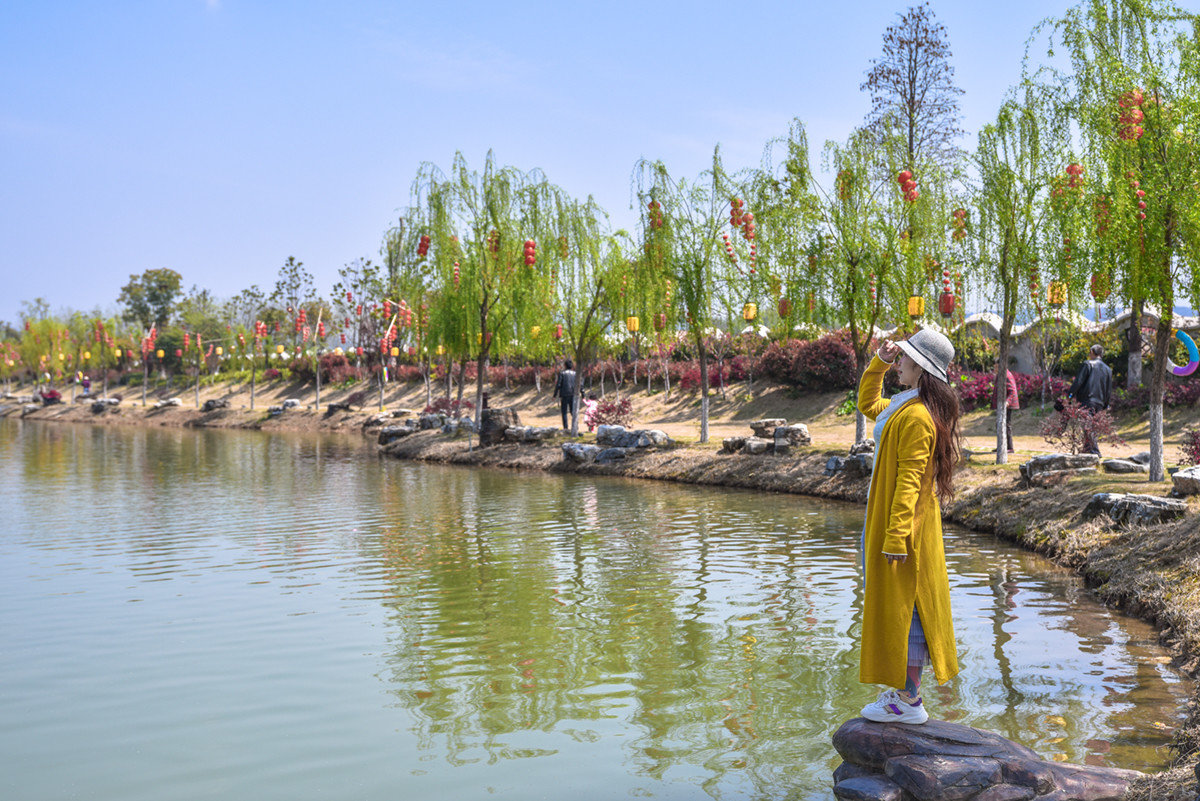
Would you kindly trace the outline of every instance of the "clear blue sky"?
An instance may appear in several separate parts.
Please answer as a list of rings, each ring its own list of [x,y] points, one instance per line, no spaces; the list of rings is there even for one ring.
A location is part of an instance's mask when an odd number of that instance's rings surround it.
[[[21,301],[43,296],[53,309],[114,310],[119,289],[133,273],[166,266],[224,298],[253,283],[269,290],[288,255],[303,261],[327,294],[339,267],[361,256],[376,259],[383,233],[409,201],[410,182],[424,160],[446,167],[459,150],[477,167],[490,147],[502,164],[535,168],[576,196],[594,195],[618,226],[630,224],[630,171],[639,158],[663,159],[676,174],[696,175],[720,142],[729,168],[757,165],[767,139],[784,134],[793,116],[805,121],[815,155],[826,139],[844,139],[868,110],[859,88],[870,60],[880,53],[882,33],[908,2],[568,3],[178,0],[95,2],[8,0],[0,6],[0,267],[0,320],[17,321]],[[933,2],[952,43],[969,147],[1018,76],[1026,39],[1036,22],[1073,4],[1064,0],[1002,2]]]

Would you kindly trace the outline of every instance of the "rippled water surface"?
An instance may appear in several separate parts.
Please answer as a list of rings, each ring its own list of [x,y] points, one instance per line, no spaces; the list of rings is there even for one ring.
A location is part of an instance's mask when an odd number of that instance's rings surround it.
[[[796,497],[663,484],[450,468],[378,460],[360,440],[223,432],[95,428],[0,422],[0,796],[8,800],[338,799],[623,798],[829,798],[833,731],[876,692],[857,683],[858,588],[854,547],[862,509]],[[946,535],[962,675],[926,696],[933,715],[995,730],[1056,759],[1149,769],[1166,763],[1166,743],[1188,693],[1147,625],[1108,613],[1065,572],[988,538],[952,530]]]

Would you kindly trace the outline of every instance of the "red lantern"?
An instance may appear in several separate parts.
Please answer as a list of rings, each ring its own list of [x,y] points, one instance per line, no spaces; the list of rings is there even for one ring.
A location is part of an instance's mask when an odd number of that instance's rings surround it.
[[[356,348],[356,355],[360,357],[363,356],[364,350],[361,346],[360,346]]]
[[[939,298],[939,310],[943,317],[948,318],[953,315],[955,308],[955,296],[948,291],[943,291]]]
[[[177,358],[181,358],[183,354],[183,353],[182,349],[176,349],[175,351],[175,355]]]
[[[556,324],[554,329],[554,333],[553,335],[556,340],[560,340],[563,336],[563,324]]]

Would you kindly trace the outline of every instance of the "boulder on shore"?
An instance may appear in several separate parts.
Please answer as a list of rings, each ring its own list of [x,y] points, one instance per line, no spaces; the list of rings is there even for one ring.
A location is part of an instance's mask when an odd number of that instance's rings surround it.
[[[735,453],[743,449],[748,438],[744,436],[725,437],[722,442],[722,451],[726,453]]]
[[[1179,469],[1172,477],[1174,492],[1180,495],[1187,495],[1200,494],[1200,465]]]
[[[521,425],[516,409],[509,407],[491,407],[482,411],[479,435],[479,442],[481,447],[487,447],[498,443],[504,440],[506,430],[511,427],[517,427]]]
[[[1101,466],[1106,473],[1119,474],[1148,473],[1148,463],[1143,463],[1131,460],[1113,458],[1102,461]]]
[[[775,430],[778,427],[787,425],[787,420],[783,418],[767,418],[753,421],[749,424],[756,437],[764,439],[773,439]]]
[[[1032,750],[992,732],[933,719],[922,725],[884,724],[855,718],[842,725],[833,737],[833,744],[845,762],[834,771],[834,796],[841,800],[872,801],[911,799],[917,801],[1023,801],[1041,799],[1061,801],[1116,801],[1123,796],[1130,782],[1143,775],[1136,771],[1053,762],[1042,759]]]
[[[1088,520],[1102,513],[1107,514],[1114,522],[1124,524],[1144,524],[1161,522],[1177,518],[1186,513],[1188,504],[1184,501],[1142,494],[1098,493],[1092,496],[1082,515]]]
[[[1018,466],[1023,479],[1030,482],[1040,479],[1094,472],[1099,465],[1100,457],[1095,454],[1079,454],[1053,453],[1034,457]]]

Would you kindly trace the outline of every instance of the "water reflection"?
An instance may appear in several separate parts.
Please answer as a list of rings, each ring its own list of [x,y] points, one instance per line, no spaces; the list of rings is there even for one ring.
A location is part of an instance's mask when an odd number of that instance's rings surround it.
[[[76,670],[111,671],[96,698],[78,697],[73,720],[112,713],[112,703],[169,709],[181,684],[206,690],[218,654],[252,666],[247,675],[218,668],[246,704],[195,736],[246,738],[255,759],[214,758],[212,765],[264,797],[307,797],[304,783],[280,781],[336,752],[347,783],[378,776],[380,798],[402,783],[414,794],[474,798],[483,790],[574,792],[674,796],[825,798],[836,759],[828,737],[874,693],[857,682],[857,508],[794,497],[633,482],[432,467],[376,460],[358,439],[24,425],[9,421],[0,426],[0,502],[11,511],[0,541],[0,625],[26,628],[0,661],[0,703],[52,694]],[[1130,767],[1160,767],[1172,724],[1190,690],[1170,669],[1149,628],[1100,608],[1071,576],[1030,555],[978,536],[949,531],[947,553],[963,674],[929,698],[933,715],[995,730],[1058,759]],[[80,639],[97,626],[137,654],[173,635],[182,620],[189,632],[188,646],[131,666],[115,651],[86,667],[72,667]],[[36,705],[8,728],[33,732],[10,753],[51,752],[62,744],[45,736],[65,723]],[[183,723],[168,716],[128,721],[133,743],[182,738]],[[93,781],[106,752],[75,769]],[[53,666],[54,683],[34,668],[39,657]],[[147,769],[124,754],[122,764]]]

